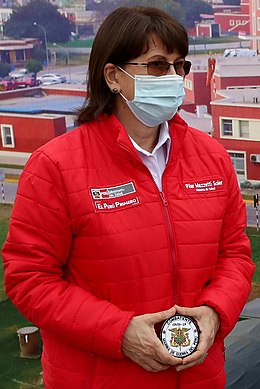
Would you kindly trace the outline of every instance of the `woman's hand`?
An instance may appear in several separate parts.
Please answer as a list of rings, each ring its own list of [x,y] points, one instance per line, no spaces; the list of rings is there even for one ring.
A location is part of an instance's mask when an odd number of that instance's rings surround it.
[[[182,365],[176,367],[177,372],[188,368],[202,363],[207,356],[207,352],[213,343],[220,324],[218,315],[213,308],[207,306],[203,306],[192,308],[178,307],[180,306],[175,305],[176,310],[178,314],[189,316],[194,318],[197,322],[201,332],[200,335],[200,339],[197,350],[191,355],[183,359]]]
[[[133,361],[141,366],[146,370],[152,372],[157,372],[165,370],[172,366],[177,365],[182,363],[182,359],[171,356],[161,342],[157,336],[154,328],[154,324],[163,321],[172,316],[176,313],[176,308],[172,308],[166,311],[159,312],[152,314],[147,314],[133,317],[124,334],[122,345],[122,350],[125,355]]]

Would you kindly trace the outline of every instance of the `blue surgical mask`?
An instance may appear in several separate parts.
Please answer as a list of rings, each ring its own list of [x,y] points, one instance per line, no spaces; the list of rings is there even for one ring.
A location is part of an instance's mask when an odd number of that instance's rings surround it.
[[[127,100],[120,92],[120,94],[124,99],[132,112],[140,122],[149,127],[155,127],[162,123],[171,119],[176,113],[179,107],[182,103],[185,95],[183,77],[178,75],[153,76],[149,75],[135,75],[134,77],[121,68],[120,69],[135,81],[135,95],[132,101]]]

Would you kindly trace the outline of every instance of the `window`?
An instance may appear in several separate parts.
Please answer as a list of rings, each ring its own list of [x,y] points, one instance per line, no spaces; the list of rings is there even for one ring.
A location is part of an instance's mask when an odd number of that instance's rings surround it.
[[[229,152],[230,158],[231,156],[232,163],[237,174],[240,175],[245,176],[245,164],[244,155],[243,153]]]
[[[25,59],[24,54],[24,50],[15,50],[16,56],[16,60],[19,61],[24,61]]]
[[[232,120],[230,119],[222,119],[222,135],[225,136],[233,136],[233,129]]]
[[[241,20],[236,20],[236,25],[240,25],[241,24]]]
[[[235,21],[234,20],[230,20],[229,22],[230,26],[234,26],[235,25]]]
[[[260,31],[260,19],[258,16],[257,21],[257,30]]]
[[[186,77],[184,80],[184,84],[185,88],[190,89],[188,90],[193,90],[193,85],[192,81],[187,79]]]
[[[240,120],[239,123],[239,131],[240,137],[245,138],[249,138],[249,121],[245,120]]]
[[[5,124],[1,125],[1,129],[2,145],[4,147],[14,148],[15,146],[14,138],[13,127],[12,125],[3,125]]]

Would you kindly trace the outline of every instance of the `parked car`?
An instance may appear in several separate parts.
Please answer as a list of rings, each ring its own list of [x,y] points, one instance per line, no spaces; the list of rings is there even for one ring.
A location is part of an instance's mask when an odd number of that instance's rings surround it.
[[[223,52],[223,57],[253,57],[257,56],[257,51],[252,49],[246,48],[238,48],[234,49],[225,49],[224,54]]]
[[[63,83],[67,81],[66,76],[60,74],[54,73],[46,73],[39,77],[37,77],[37,81],[38,80],[43,84],[47,85],[59,83]]]
[[[15,83],[16,88],[20,88],[33,87],[40,85],[40,81],[35,78],[37,77],[33,74],[28,74],[24,76],[19,78],[15,79],[14,83]]]
[[[23,68],[20,69],[16,70],[15,70],[9,73],[9,76],[15,79],[22,77],[29,73],[27,69]]]
[[[13,79],[9,77],[5,77],[7,78],[0,79],[0,92],[3,91],[14,90],[15,88],[15,83]]]

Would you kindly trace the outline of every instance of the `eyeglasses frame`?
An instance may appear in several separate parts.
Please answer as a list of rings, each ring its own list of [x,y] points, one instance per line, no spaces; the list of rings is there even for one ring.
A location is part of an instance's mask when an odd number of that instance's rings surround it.
[[[141,62],[126,62],[118,64],[118,66],[121,65],[130,65],[141,66],[145,66],[149,67],[149,63],[156,62],[163,62],[169,64],[169,67],[172,65],[174,68],[177,74],[178,74],[177,70],[176,70],[174,65],[182,61],[178,60],[177,60],[173,62],[172,63],[164,60],[156,60],[158,61],[153,60],[155,61]],[[184,72],[184,76],[185,76],[189,74],[192,63],[190,61],[184,60],[183,61],[184,63],[183,68]],[[166,70],[168,71],[169,68]]]

